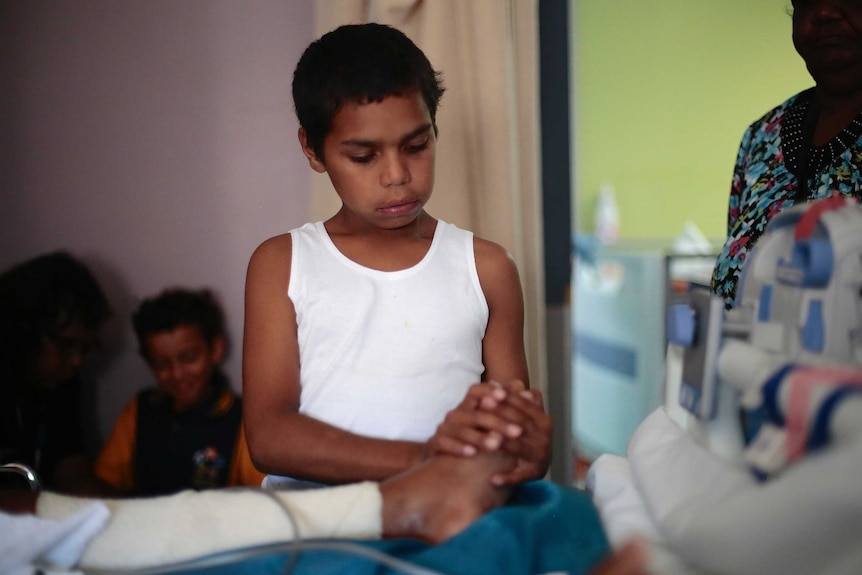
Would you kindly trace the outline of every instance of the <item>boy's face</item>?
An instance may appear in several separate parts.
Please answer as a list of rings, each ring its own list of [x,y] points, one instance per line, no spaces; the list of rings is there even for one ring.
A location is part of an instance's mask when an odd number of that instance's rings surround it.
[[[144,337],[144,343],[148,352],[149,364],[161,388],[173,398],[175,410],[180,411],[188,408],[203,400],[210,394],[213,371],[224,357],[225,345],[223,338],[217,338],[210,347],[198,327],[193,325],[182,325],[170,331],[153,333]]]
[[[378,103],[359,104],[351,103],[345,104],[334,117],[331,131],[323,143],[325,162],[318,158],[307,144],[304,132],[300,131],[300,140],[312,168],[319,172],[328,174],[344,206],[345,215],[355,216],[357,225],[388,229],[397,229],[413,222],[430,198],[433,189],[436,139],[429,112],[420,94],[416,92],[403,96],[390,96]]]

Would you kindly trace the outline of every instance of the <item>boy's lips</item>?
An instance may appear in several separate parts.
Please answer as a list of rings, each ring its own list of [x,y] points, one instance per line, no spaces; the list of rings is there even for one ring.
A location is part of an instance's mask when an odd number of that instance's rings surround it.
[[[182,398],[187,398],[193,396],[197,390],[197,386],[193,383],[189,383],[183,382],[181,383],[174,383],[172,387],[175,395]]]
[[[379,210],[388,214],[398,215],[412,211],[419,203],[415,200],[399,200],[381,207]]]

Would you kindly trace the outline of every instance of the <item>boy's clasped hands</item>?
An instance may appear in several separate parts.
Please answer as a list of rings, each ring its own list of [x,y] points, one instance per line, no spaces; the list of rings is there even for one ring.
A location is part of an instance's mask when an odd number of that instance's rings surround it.
[[[498,453],[512,458],[512,466],[508,471],[491,475],[491,483],[498,487],[509,486],[544,476],[550,464],[552,419],[544,410],[542,397],[539,391],[526,388],[522,382],[515,380],[504,383],[493,381],[472,385],[459,405],[448,413],[428,442],[429,452],[442,453],[463,457],[471,457],[481,452]]]

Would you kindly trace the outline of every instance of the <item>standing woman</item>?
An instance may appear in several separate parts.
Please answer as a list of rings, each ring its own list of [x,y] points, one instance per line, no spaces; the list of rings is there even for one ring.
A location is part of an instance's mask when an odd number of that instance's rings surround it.
[[[727,240],[717,261],[712,280],[712,290],[724,298],[727,308],[733,307],[740,273],[747,254],[754,246],[772,217],[781,210],[794,204],[838,194],[858,200],[862,197],[862,44],[862,3],[858,0],[792,0],[793,42],[815,82],[815,86],[796,95],[772,110],[748,128],[742,139],[735,166],[729,203]]]

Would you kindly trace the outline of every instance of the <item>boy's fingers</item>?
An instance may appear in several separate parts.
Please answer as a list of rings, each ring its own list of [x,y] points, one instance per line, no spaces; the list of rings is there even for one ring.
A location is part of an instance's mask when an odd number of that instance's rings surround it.
[[[541,395],[538,391],[530,390],[526,390],[516,394],[508,394],[503,401],[499,402],[497,406],[486,405],[486,401],[480,401],[476,404],[482,409],[490,411],[498,409],[502,406],[507,406],[516,410],[524,414],[529,417],[535,417],[539,414],[544,414],[544,405],[541,399]]]
[[[468,411],[457,409],[448,413],[438,430],[450,434],[459,435],[458,429],[472,429],[486,432],[495,431],[509,438],[515,438],[523,435],[523,424],[527,421],[521,414],[508,408],[504,408],[491,411],[479,410]]]
[[[470,457],[476,454],[477,450],[474,446],[460,442],[450,437],[445,436],[439,437],[435,436],[431,442],[433,451],[437,453],[443,453],[463,457]]]
[[[522,427],[508,422],[493,414],[480,411],[464,412],[456,410],[448,414],[442,423],[438,426],[434,439],[448,438],[459,443],[473,446],[486,451],[496,451],[501,447],[505,438],[517,438],[524,432]]]
[[[544,411],[544,404],[541,393],[537,390],[524,390],[518,393],[506,395],[505,403],[526,411]]]
[[[454,426],[441,424],[435,436],[435,440],[441,441],[445,438],[449,441],[464,445],[469,445],[478,448],[484,448],[484,442],[489,433],[487,432],[468,427]]]
[[[524,410],[505,402],[490,409],[486,408],[484,404],[480,405],[479,413],[498,419],[501,423],[495,426],[499,431],[499,425],[506,423],[514,424],[522,427],[530,420],[536,416],[529,413]]]
[[[505,400],[509,393],[502,387],[479,383],[480,384],[473,384],[468,390],[458,408],[475,409],[482,403],[486,403],[493,408],[493,406]]]
[[[541,403],[537,404],[511,395],[504,404],[495,409],[493,413],[498,414],[502,417],[514,422],[525,430],[523,436],[536,436],[537,441],[543,441],[549,438],[552,422],[550,416],[545,412]]]
[[[530,441],[529,437],[525,437],[524,439],[508,440],[503,444],[503,450],[507,453],[521,460],[537,465],[543,464],[548,458],[549,451],[547,443],[543,441]]]
[[[518,393],[517,395],[539,406],[543,406],[543,398],[541,392],[538,390],[530,389],[528,390],[524,390]]]
[[[511,394],[516,394],[527,389],[525,385],[522,381],[518,380],[509,380],[504,382],[494,381],[489,382],[492,386],[501,388],[505,390]]]
[[[493,411],[500,405],[500,401],[494,397],[489,395],[479,399],[477,407],[486,411]]]
[[[540,392],[533,390],[523,390],[517,394],[510,394],[504,403],[495,408],[492,413],[508,420],[515,420],[523,432],[516,437],[508,436],[502,447],[505,452],[533,465],[536,476],[542,475],[550,456],[550,437],[552,429],[552,421],[550,417],[544,410]]]
[[[522,426],[526,425],[528,421],[535,421],[538,423],[541,419],[548,418],[542,406],[524,398],[513,395],[509,395],[502,403],[493,403],[483,400],[478,405],[480,411],[492,413],[508,421]]]
[[[439,451],[458,455],[473,454],[471,447],[479,450],[492,451],[503,449],[519,458],[534,462],[544,460],[548,443],[546,439],[549,417],[544,413],[540,392],[524,389],[522,382],[515,381],[506,383],[492,382],[472,385],[459,406],[448,413],[443,422],[439,425],[434,438],[434,447]]]

